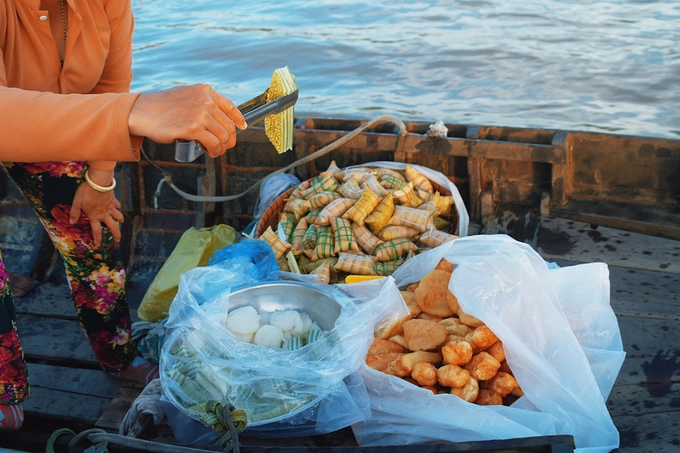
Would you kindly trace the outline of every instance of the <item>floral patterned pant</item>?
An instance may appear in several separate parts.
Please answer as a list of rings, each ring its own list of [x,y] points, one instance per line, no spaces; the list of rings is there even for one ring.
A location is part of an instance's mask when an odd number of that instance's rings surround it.
[[[134,359],[135,351],[131,341],[130,318],[125,289],[125,271],[118,245],[114,242],[110,233],[104,228],[102,243],[99,247],[94,246],[90,224],[84,213],[76,224],[70,225],[69,212],[75,191],[81,182],[85,164],[81,162],[49,162],[26,164],[6,164],[4,169],[17,185],[34,209],[62,258],[80,323],[103,369],[107,372],[116,372],[126,367]],[[7,272],[0,254],[0,404],[18,404],[29,397],[29,387],[26,366],[17,331],[14,299],[10,289]]]

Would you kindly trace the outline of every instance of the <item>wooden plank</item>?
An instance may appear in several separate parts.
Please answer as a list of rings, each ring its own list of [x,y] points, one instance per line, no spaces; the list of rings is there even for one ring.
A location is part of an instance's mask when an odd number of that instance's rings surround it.
[[[38,387],[32,387],[30,398],[22,404],[27,417],[49,418],[59,420],[82,423],[93,426],[109,404],[112,399],[73,393]]]
[[[562,148],[549,145],[518,143],[514,142],[506,142],[486,140],[475,140],[455,138],[439,139],[426,139],[422,136],[409,135],[405,138],[403,150],[408,153],[426,153],[466,157],[476,157],[490,159],[517,161],[542,162],[557,164],[566,164],[566,153]]]
[[[616,386],[636,385],[640,385],[663,382],[680,382],[680,368],[671,356],[669,357],[662,353],[651,357],[626,357],[616,381]]]
[[[552,175],[551,202],[556,205],[561,206],[565,205],[571,195],[573,188],[572,178],[573,176],[573,149],[571,141],[571,136],[565,132],[558,132],[552,138],[551,145],[564,149],[565,163],[556,163],[552,165]]]
[[[54,284],[50,282],[41,282],[26,296],[19,298],[15,298],[15,306],[18,314],[22,314],[45,317],[52,317],[66,319],[76,320],[77,316],[71,294],[66,284]],[[127,295],[131,318],[133,322],[138,320],[136,311],[147,289],[148,284],[152,281],[155,275],[137,275],[137,280],[133,280],[131,271],[128,282]],[[133,285],[138,280],[146,285],[142,288]],[[133,267],[129,265],[128,270],[140,269],[140,266]]]
[[[614,422],[620,433],[620,448],[614,451],[618,453],[663,452],[677,452],[680,448],[680,418],[677,413],[656,413],[615,417]]]
[[[551,206],[551,214],[563,218],[585,223],[619,229],[642,234],[680,240],[680,228],[677,216],[673,211],[673,205],[656,205],[649,203],[632,203],[613,198],[609,196],[601,195],[595,199],[579,200],[573,196],[565,206]]]
[[[484,218],[482,214],[482,200],[483,188],[482,186],[484,159],[474,158],[470,158],[468,161],[469,185],[470,197],[470,218],[477,222],[483,222]]]
[[[415,154],[422,153],[448,155],[463,157],[476,157],[562,164],[566,163],[566,153],[562,147],[545,144],[538,144],[491,140],[465,139],[452,137],[444,138],[430,138],[420,134],[410,134],[403,138],[402,152]],[[390,134],[370,132],[363,132],[352,139],[343,147],[375,150],[394,151],[397,147],[397,142],[399,138],[396,134]],[[304,129],[294,131],[295,141],[318,146],[324,146],[345,136],[349,131],[344,131],[313,129]]]
[[[616,196],[623,201],[628,200],[633,203],[645,202],[660,203],[667,203],[670,208],[677,208],[677,182],[680,178],[680,141],[644,137],[624,136],[615,136],[604,134],[573,132],[572,135],[575,160],[574,183],[574,195],[586,198],[598,198],[602,195]]]
[[[680,302],[680,275],[667,272],[625,268],[609,265],[612,298],[643,298],[651,300],[670,301]]]
[[[89,343],[77,321],[64,319],[38,317],[26,314],[17,316],[18,331],[24,351],[28,360],[68,360],[80,362],[83,366],[98,367],[98,363]]]
[[[618,320],[624,349],[629,357],[638,357],[651,358],[658,355],[662,356],[667,355],[674,357],[676,361],[680,361],[680,321],[664,319],[631,317],[632,316],[617,316]]]
[[[143,388],[140,383],[140,386],[121,386],[117,391],[115,396],[96,422],[94,427],[118,432],[120,426],[124,418],[132,404],[139,395]]]
[[[644,385],[616,385],[612,391],[607,402],[607,406],[612,417],[632,415],[640,415],[654,413],[670,413],[675,412],[680,419],[680,410],[677,403],[680,399],[680,383],[672,383],[664,383]]]
[[[578,262],[604,262],[611,265],[635,269],[655,270],[675,274],[680,273],[680,241],[649,236],[604,227],[592,228],[588,224],[554,217],[542,216],[538,240],[538,252],[547,260],[568,260]]]
[[[103,371],[97,370],[78,368],[71,368],[63,366],[55,366],[37,363],[28,363],[28,371],[31,388],[39,388],[50,389],[75,394],[92,396],[109,399],[113,399],[116,395],[121,387],[125,385],[130,385],[127,381],[111,376]]]
[[[76,319],[75,306],[67,284],[56,284],[48,282],[41,283],[24,297],[14,299],[17,313],[22,314],[28,314],[40,316],[51,316],[72,319]]]
[[[612,297],[610,303],[612,308],[617,315],[635,317],[644,317],[680,321],[680,303],[677,301],[665,301],[651,300],[646,298],[640,299],[632,298]]]

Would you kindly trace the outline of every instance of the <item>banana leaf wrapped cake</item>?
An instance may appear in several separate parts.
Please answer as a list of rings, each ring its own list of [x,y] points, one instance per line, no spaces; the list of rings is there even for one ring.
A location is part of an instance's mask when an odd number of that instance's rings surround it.
[[[326,170],[314,178],[303,181],[280,196],[264,214],[255,227],[255,237],[270,243],[282,270],[307,274],[316,272],[328,283],[343,282],[346,275],[389,276],[410,257],[467,234],[467,213],[455,186],[443,175],[418,165],[379,162],[341,169],[333,161]],[[440,184],[431,180],[426,174],[438,176]]]

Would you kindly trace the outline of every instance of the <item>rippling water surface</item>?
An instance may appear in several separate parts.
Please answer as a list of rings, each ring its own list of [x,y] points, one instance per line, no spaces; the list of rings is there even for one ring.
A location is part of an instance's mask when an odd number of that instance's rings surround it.
[[[680,1],[571,1],[567,0],[441,1],[391,1],[319,0],[313,1],[133,0],[136,22],[133,90],[152,91],[180,84],[207,82],[238,104],[267,89],[274,69],[288,65],[297,80],[300,95],[295,115],[368,119],[391,113],[405,120],[566,129],[673,138],[680,138]]]

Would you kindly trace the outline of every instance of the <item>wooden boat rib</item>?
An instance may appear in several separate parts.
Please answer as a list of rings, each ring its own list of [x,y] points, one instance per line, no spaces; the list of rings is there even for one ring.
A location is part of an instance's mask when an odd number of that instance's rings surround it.
[[[397,161],[421,164],[445,174],[459,189],[470,214],[472,234],[505,233],[532,245],[545,259],[563,265],[597,261],[609,264],[612,306],[618,318],[627,357],[607,404],[621,437],[621,452],[650,451],[674,451],[680,443],[677,432],[680,362],[680,258],[680,140],[565,131],[447,124],[447,138],[427,137],[428,123],[406,123],[406,134],[387,121],[364,131],[336,150],[294,170],[301,180],[322,172],[333,159],[341,167],[375,161]],[[77,431],[93,427],[115,431],[141,387],[102,374],[76,320],[62,271],[54,251],[29,207],[2,174],[0,178],[0,245],[6,265],[14,278],[20,332],[31,374],[32,396],[26,405],[26,425],[17,433],[0,432],[0,448],[41,452],[51,431],[65,426]],[[269,174],[320,149],[361,126],[366,121],[301,118],[296,122],[294,151],[278,155],[260,127],[240,133],[237,147],[218,159],[201,158],[193,163],[174,163],[171,146],[148,142],[144,146],[154,165],[144,160],[119,166],[120,194],[126,217],[123,245],[129,271],[129,296],[133,314],[147,288],[185,230],[225,222],[241,232],[253,221],[252,212],[258,191],[225,203],[198,203],[187,201],[166,187],[156,194],[163,176],[157,167],[172,174],[173,182],[188,192],[206,195],[239,194]],[[360,451],[348,430],[328,435],[286,441],[285,446],[300,451]],[[551,438],[532,446],[520,442],[482,445],[487,451],[555,451],[559,444],[571,451],[564,438]],[[146,437],[173,442],[168,426],[148,427]],[[273,442],[248,438],[243,451],[265,451]],[[430,451],[459,451],[464,446],[451,443]]]

